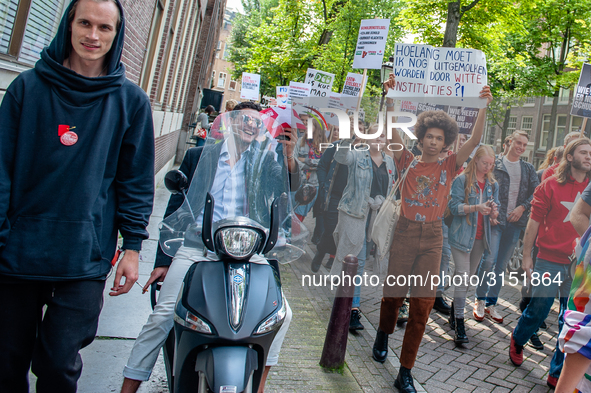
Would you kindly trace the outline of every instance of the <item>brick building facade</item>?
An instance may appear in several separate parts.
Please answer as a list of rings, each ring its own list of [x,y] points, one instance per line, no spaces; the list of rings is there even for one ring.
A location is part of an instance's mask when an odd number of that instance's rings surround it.
[[[557,112],[554,124],[550,125],[553,97],[537,97],[527,98],[523,104],[511,108],[507,132],[509,136],[514,130],[522,130],[528,132],[530,136],[529,146],[522,157],[536,167],[544,160],[547,149],[547,139],[549,130],[553,130],[553,142],[549,148],[562,145],[565,134],[574,131],[580,131],[584,118],[570,115],[573,97],[573,90],[561,90],[558,99]],[[494,146],[500,152],[502,130],[500,126],[488,123],[484,134],[483,143]],[[587,122],[585,135],[589,136],[591,132],[591,122]]]
[[[230,45],[230,40],[233,21],[238,11],[231,9],[226,9],[223,24],[220,30],[219,41],[218,39],[215,55],[215,59],[208,88],[215,91],[219,91],[223,93],[223,99],[221,105],[221,111],[225,111],[225,104],[228,100],[233,99],[239,102],[241,101],[240,96],[241,80],[233,80],[230,75],[234,69],[233,63],[228,61]]]
[[[179,161],[184,153],[187,127],[200,103],[202,90],[209,81],[215,49],[224,15],[226,0],[121,0],[126,16],[126,40],[122,58],[129,79],[140,86],[148,95],[152,104],[155,136],[157,181],[161,180],[164,174],[174,163],[175,156],[179,153]],[[51,42],[69,0],[41,0],[33,2],[29,0],[7,0],[0,3],[0,101],[9,85],[18,74],[34,66],[42,49]]]

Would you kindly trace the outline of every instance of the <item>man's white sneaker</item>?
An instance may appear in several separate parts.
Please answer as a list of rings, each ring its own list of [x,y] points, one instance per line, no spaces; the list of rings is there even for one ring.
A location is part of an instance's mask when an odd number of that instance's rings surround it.
[[[503,318],[498,312],[496,309],[496,306],[492,305],[490,306],[485,308],[485,315],[492,319],[494,321],[498,323],[503,323]]]
[[[484,320],[485,305],[485,301],[476,299],[474,306],[473,315],[474,319],[479,322]]]

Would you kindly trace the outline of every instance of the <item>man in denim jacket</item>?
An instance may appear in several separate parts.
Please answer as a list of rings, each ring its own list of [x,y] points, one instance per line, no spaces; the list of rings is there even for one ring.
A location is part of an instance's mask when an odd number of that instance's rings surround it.
[[[535,169],[532,164],[519,159],[526,149],[529,137],[525,131],[515,131],[511,136],[511,142],[508,153],[496,160],[494,174],[499,186],[499,209],[498,224],[492,227],[490,250],[486,250],[478,271],[478,277],[486,277],[480,284],[476,292],[477,299],[474,308],[474,318],[478,321],[482,321],[486,315],[498,323],[503,323],[503,318],[495,308],[502,283],[500,276],[505,270],[508,262],[514,251],[522,231],[527,224],[533,193],[539,182]],[[489,273],[494,271],[494,278]]]

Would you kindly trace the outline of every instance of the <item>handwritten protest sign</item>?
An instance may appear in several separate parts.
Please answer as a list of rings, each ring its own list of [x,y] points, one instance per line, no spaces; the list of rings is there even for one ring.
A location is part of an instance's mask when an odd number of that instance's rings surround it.
[[[589,118],[591,118],[591,64],[583,64],[578,84],[576,87],[571,110],[571,115]]]
[[[407,101],[401,101],[401,111],[413,113],[417,116],[423,112],[434,110],[441,110],[445,112],[457,122],[460,134],[471,134],[478,115],[478,108],[473,108],[453,106]],[[414,127],[409,128],[414,134]]]
[[[480,99],[479,94],[481,90],[487,83],[486,59],[484,53],[478,50],[461,48],[438,48],[427,45],[403,44],[396,44],[394,56],[394,67],[393,71],[396,76],[396,87],[388,91],[388,97],[407,99],[413,101],[460,106],[469,106],[481,108],[486,106],[486,99]]]
[[[288,95],[289,90],[289,86],[276,86],[276,95],[277,105],[280,106],[285,106],[289,104],[290,104],[289,99],[289,93]]]
[[[309,68],[306,74],[305,83],[311,86],[310,93],[310,97],[329,97],[329,93],[331,92],[333,83],[334,83],[335,75],[331,73],[320,71],[313,69]]]
[[[363,75],[354,73],[348,73],[343,88],[342,94],[348,96],[358,97],[362,89]]]
[[[353,64],[353,68],[362,69],[380,69],[382,64],[389,29],[390,19],[368,19],[361,22]]]
[[[256,74],[247,73],[243,72],[242,75],[241,96],[239,97],[242,99],[251,100],[255,101],[259,99],[260,75]]]

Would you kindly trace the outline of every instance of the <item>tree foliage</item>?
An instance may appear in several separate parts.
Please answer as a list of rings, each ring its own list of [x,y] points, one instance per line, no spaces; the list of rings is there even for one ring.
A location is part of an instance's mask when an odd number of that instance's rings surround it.
[[[243,72],[252,72],[261,74],[261,93],[274,95],[274,86],[286,85],[291,81],[304,81],[306,68],[313,68],[336,74],[333,90],[341,91],[347,73],[354,71],[351,67],[361,19],[384,18],[395,18],[399,11],[400,3],[394,0],[250,0],[245,6],[245,15],[239,16],[234,23],[231,40],[230,59],[235,65],[234,78],[238,79]],[[400,40],[403,33],[403,29],[392,21],[388,38],[386,53],[392,52],[394,43]],[[375,91],[380,83],[378,70],[371,70],[368,82],[369,91]]]

